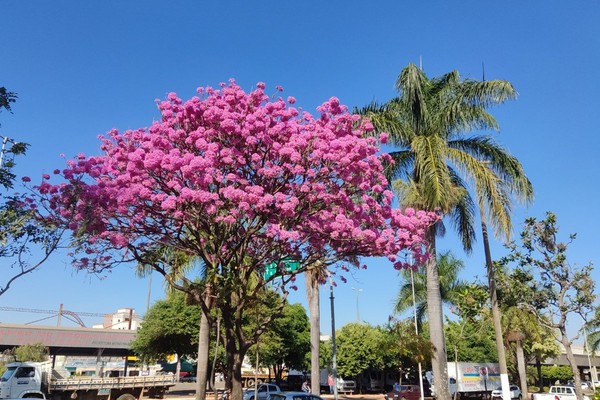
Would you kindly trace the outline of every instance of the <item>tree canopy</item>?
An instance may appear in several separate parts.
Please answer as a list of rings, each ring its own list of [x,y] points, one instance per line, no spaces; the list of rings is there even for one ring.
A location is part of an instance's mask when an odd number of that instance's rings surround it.
[[[200,318],[200,308],[196,305],[191,305],[186,302],[186,296],[183,292],[174,291],[169,293],[166,299],[157,301],[148,311],[145,315],[141,326],[138,330],[135,339],[131,345],[132,350],[143,359],[149,361],[165,360],[169,355],[176,354],[181,357],[195,358],[197,353],[198,329]]]
[[[233,398],[241,399],[241,363],[244,355],[282,309],[283,302],[261,318],[254,332],[243,332],[243,315],[249,304],[257,301],[260,292],[267,284],[286,293],[298,273],[317,268],[328,269],[342,264],[358,266],[360,256],[388,256],[398,269],[405,265],[394,257],[408,247],[421,262],[426,258],[420,251],[425,228],[438,217],[433,214],[408,209],[401,211],[392,208],[393,193],[388,190],[380,153],[374,139],[363,136],[370,126],[352,114],[335,97],[323,103],[316,118],[293,107],[295,98],[269,100],[261,82],[253,92],[246,93],[232,81],[220,89],[200,88],[198,96],[184,102],[173,93],[158,105],[163,117],[149,127],[125,132],[111,131],[102,140],[103,155],[87,157],[81,154],[58,173],[67,183],[51,184],[47,178],[38,186],[39,194],[47,198],[49,208],[57,210],[76,235],[75,264],[78,268],[96,272],[130,261],[151,265],[164,274],[164,264],[155,248],[167,247],[199,258],[206,272],[204,284],[197,285],[198,294],[209,289],[215,307],[221,311],[229,367],[233,373]],[[265,275],[266,265],[276,266],[275,275]],[[291,270],[285,260],[298,260],[297,269]],[[209,307],[199,295],[204,314],[209,316]],[[195,286],[193,281],[182,279],[183,285]]]

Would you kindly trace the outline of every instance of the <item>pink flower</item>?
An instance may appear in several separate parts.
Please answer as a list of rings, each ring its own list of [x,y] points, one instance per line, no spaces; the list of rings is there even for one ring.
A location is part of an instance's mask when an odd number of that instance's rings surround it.
[[[22,179],[23,182],[30,182],[31,180],[31,178],[27,176],[23,176]]]

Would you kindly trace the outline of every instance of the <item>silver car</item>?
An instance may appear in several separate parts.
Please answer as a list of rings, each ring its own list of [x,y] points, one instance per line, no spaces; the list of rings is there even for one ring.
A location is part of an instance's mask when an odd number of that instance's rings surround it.
[[[243,394],[243,400],[255,400],[255,393],[259,394],[256,400],[271,400],[275,394],[281,394],[282,392],[280,388],[275,384],[261,384],[256,388],[250,388],[245,390]]]
[[[324,400],[319,396],[304,392],[285,392],[283,393],[271,394],[271,400]]]

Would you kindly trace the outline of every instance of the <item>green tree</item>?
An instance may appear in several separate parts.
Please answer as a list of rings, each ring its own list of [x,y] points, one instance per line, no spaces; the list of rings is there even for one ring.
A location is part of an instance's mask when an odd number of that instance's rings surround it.
[[[380,369],[384,367],[384,352],[385,336],[381,329],[362,323],[349,323],[342,327],[336,334],[336,351],[338,375],[342,377],[351,377],[357,380],[357,386],[360,382],[359,375],[371,368]]]
[[[144,360],[154,361],[165,359],[169,355],[176,354],[181,357],[197,358],[198,328],[200,321],[200,308],[196,305],[189,305],[186,301],[186,294],[176,291],[169,293],[166,299],[157,301],[147,312],[134,340],[131,345],[132,350]]]
[[[419,334],[415,334],[415,328],[413,318],[404,320],[391,321],[383,331],[385,335],[383,347],[383,358],[384,370],[398,371],[402,377],[408,374],[412,374],[414,378],[418,377],[415,367],[420,363],[424,368],[431,358],[432,347],[428,337],[425,336],[426,332],[419,328]]]
[[[520,293],[523,287],[522,282],[532,280],[532,276],[520,270],[508,271],[506,265],[496,262],[494,267],[498,285],[499,302],[503,316],[502,323],[505,339],[505,346],[510,349],[507,359],[509,370],[513,376],[518,376],[524,397],[526,398],[526,383],[528,375],[525,365],[532,363],[536,365],[538,386],[542,389],[542,362],[549,358],[555,358],[561,353],[553,331],[538,322],[538,318],[527,309],[519,306],[519,302],[522,297]],[[519,370],[514,366],[518,365],[519,352],[523,353],[523,360]]]
[[[308,317],[304,308],[301,304],[285,304],[282,316],[275,319],[261,338],[259,342],[259,358],[261,365],[269,366],[275,373],[275,377],[278,382],[282,379],[282,373],[285,368],[291,369],[302,370],[306,369],[306,356],[310,351],[310,326]],[[255,355],[255,345],[249,352],[250,355]]]
[[[397,296],[394,309],[398,314],[413,308],[413,298],[412,293],[413,288],[412,281],[414,282],[415,301],[418,325],[420,330],[424,318],[427,311],[427,277],[423,270],[419,268],[411,274],[411,270],[402,270],[400,273],[403,283]],[[458,277],[460,272],[465,266],[462,260],[458,259],[449,251],[446,252],[437,256],[437,266],[439,274],[439,279],[440,295],[443,303],[449,306],[456,305],[457,294],[468,285]]]
[[[466,284],[454,293],[455,304],[452,308],[454,314],[458,316],[458,320],[449,322],[446,326],[446,342],[453,351],[452,358],[455,362],[464,361],[475,361],[473,362],[491,361],[489,347],[489,336],[485,335],[490,332],[487,303],[488,297],[488,293],[485,287],[476,283]],[[493,354],[494,358],[498,354]],[[485,351],[481,351],[482,347]]]
[[[49,354],[49,349],[42,343],[33,343],[19,346],[5,351],[4,354],[10,357],[13,357],[15,361],[23,362],[27,361],[36,362],[43,362],[48,360]]]
[[[409,64],[400,74],[395,85],[401,95],[381,105],[373,103],[361,111],[372,121],[376,131],[389,133],[388,143],[398,149],[390,153],[395,163],[388,170],[388,175],[395,180],[392,185],[400,193],[403,205],[439,212],[442,216],[451,218],[458,232],[466,251],[470,251],[475,237],[474,218],[476,205],[480,206],[484,235],[488,235],[486,220],[500,233],[510,233],[511,222],[510,215],[512,195],[516,194],[527,198],[531,196],[531,187],[518,160],[487,136],[475,135],[468,137],[464,133],[475,130],[498,129],[498,123],[486,109],[515,97],[516,93],[510,82],[498,80],[480,82],[461,78],[457,70],[435,78],[429,78],[413,64]],[[437,383],[436,391],[442,400],[449,400],[445,342],[443,335],[443,316],[436,257],[430,257],[426,263],[428,315],[431,339],[435,348],[431,366]],[[436,254],[436,236],[445,230],[441,221],[427,232],[428,254]],[[471,182],[476,198],[476,203],[469,192],[466,180]]]
[[[515,269],[520,278],[514,281],[517,286],[514,290],[519,306],[526,308],[537,317],[538,323],[556,331],[560,341],[563,346],[575,380],[575,389],[578,399],[582,399],[580,377],[571,346],[574,340],[579,339],[580,333],[570,336],[567,331],[567,319],[573,315],[579,315],[584,321],[588,320],[595,307],[596,297],[594,293],[595,283],[591,276],[592,264],[581,267],[573,265],[567,261],[567,249],[575,238],[576,234],[571,234],[567,242],[559,242],[558,237],[558,222],[555,214],[547,211],[545,219],[539,221],[535,218],[526,219],[519,244],[513,242],[507,246],[511,253],[502,261],[516,264]]]

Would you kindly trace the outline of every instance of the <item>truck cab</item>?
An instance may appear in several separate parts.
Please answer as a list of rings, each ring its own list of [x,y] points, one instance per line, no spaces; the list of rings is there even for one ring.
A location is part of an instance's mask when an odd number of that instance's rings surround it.
[[[41,390],[43,380],[42,373],[42,369],[38,363],[12,363],[7,365],[7,369],[0,378],[0,399],[30,397],[34,397],[43,398],[44,396]]]

